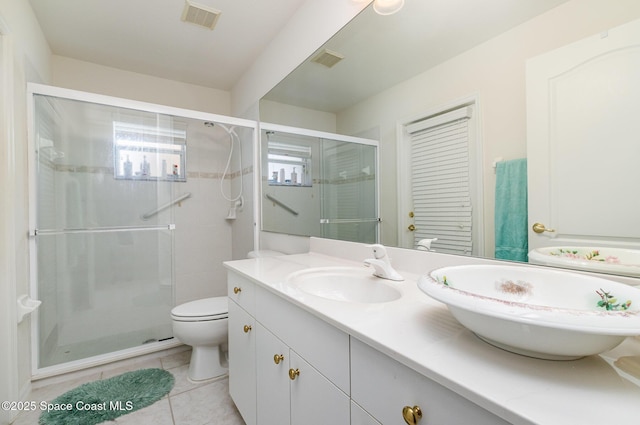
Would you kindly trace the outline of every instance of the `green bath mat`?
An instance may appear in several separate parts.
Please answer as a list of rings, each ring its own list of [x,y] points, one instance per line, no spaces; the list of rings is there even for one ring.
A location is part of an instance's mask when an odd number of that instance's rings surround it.
[[[174,378],[172,374],[162,369],[152,368],[128,372],[108,379],[96,381],[84,384],[58,397],[46,405],[47,409],[40,415],[39,425],[91,425],[111,420],[123,415],[150,405],[159,400],[171,390],[174,384]]]

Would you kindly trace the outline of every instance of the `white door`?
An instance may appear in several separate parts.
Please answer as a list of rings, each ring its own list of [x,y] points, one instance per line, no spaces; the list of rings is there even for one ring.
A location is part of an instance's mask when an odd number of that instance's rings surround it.
[[[350,402],[349,397],[296,353],[290,349],[290,356],[289,367],[298,375],[293,375],[294,379],[290,381],[291,407],[291,424],[318,425],[344,425],[350,423]]]
[[[640,241],[640,198],[637,194],[637,186],[640,181],[640,67],[640,20],[630,23],[529,60],[527,64],[527,127],[529,248],[570,245],[632,247]],[[543,224],[548,230],[538,234],[532,230],[535,223]]]
[[[255,330],[256,322],[249,314],[231,300],[228,305],[229,311],[228,323],[229,327],[228,337],[229,353],[229,392],[233,400],[247,425],[256,425],[256,345]]]
[[[288,374],[289,366],[289,347],[269,331],[258,323],[256,331],[257,408],[258,425],[290,425],[290,379]]]

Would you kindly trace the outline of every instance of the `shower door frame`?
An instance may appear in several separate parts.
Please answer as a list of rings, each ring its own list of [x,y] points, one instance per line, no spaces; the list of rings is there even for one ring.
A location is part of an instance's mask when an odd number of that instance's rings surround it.
[[[331,220],[321,217],[320,224],[341,223],[358,223],[376,222],[375,233],[376,244],[380,242],[381,234],[380,203],[380,179],[379,175],[380,165],[380,142],[374,139],[361,137],[351,136],[328,132],[265,122],[260,122],[258,138],[262,137],[262,131],[272,131],[286,133],[290,135],[298,135],[306,137],[316,138],[319,142],[324,139],[374,147],[376,149],[375,154],[376,181],[375,184],[375,205],[377,217],[363,220]],[[267,156],[267,152],[263,148],[262,144],[259,140],[256,162],[259,166],[258,181],[259,185],[257,189],[260,193],[258,197],[259,201],[256,205],[257,213],[259,217],[259,232],[274,233],[287,233],[269,229],[264,229],[263,218],[263,206],[265,197],[262,177],[267,177],[262,158]],[[292,233],[293,236],[308,237],[325,237],[320,235],[305,235]]]
[[[37,220],[37,165],[35,131],[35,95],[41,95],[135,110],[184,118],[216,122],[232,126],[236,125],[253,129],[253,170],[259,169],[259,125],[257,121],[174,107],[104,95],[57,87],[34,83],[27,83],[27,115],[29,196],[29,245],[30,297],[38,300],[38,264],[36,240]],[[39,350],[39,326],[38,309],[31,314],[31,371],[32,379],[40,379],[116,361],[173,347],[181,344],[174,339],[147,346],[140,346],[42,368],[38,366]],[[259,210],[253,207],[253,241],[254,249],[258,249],[259,231]],[[254,172],[253,205],[259,205],[259,192],[260,174]]]

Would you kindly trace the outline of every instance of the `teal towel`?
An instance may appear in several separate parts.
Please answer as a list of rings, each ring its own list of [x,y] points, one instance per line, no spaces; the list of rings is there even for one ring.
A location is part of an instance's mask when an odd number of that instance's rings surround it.
[[[495,258],[515,261],[528,262],[528,232],[527,185],[527,164],[526,159],[509,160],[496,163],[495,223]]]

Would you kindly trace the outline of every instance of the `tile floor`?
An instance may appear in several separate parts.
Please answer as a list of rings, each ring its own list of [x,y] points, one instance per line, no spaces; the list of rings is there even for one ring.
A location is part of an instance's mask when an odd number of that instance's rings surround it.
[[[105,422],[105,424],[134,425],[146,424],[161,425],[245,425],[228,393],[228,377],[197,384],[190,383],[187,378],[188,366],[191,351],[187,350],[161,356],[146,356],[142,358],[132,359],[83,371],[35,382],[28,401],[50,401],[67,391],[87,382],[111,377],[129,371],[146,368],[162,368],[171,372],[175,378],[175,385],[171,392],[155,404],[122,416],[113,421]],[[40,411],[21,413],[11,425],[37,425]]]

